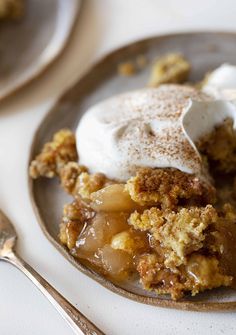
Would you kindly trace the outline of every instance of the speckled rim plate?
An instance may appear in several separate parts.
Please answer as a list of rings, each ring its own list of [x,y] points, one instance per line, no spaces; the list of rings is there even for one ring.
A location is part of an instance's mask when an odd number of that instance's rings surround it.
[[[81,0],[49,0],[45,1],[31,0],[26,0],[26,4],[24,16],[20,19],[16,21],[12,21],[8,20],[0,22],[0,100],[8,96],[41,74],[59,55],[64,48],[70,35],[76,21],[81,4]]]
[[[93,104],[115,94],[142,87],[146,85],[150,69],[150,65],[142,71],[131,77],[122,77],[117,74],[117,65],[121,62],[135,59],[139,54],[146,55],[150,61],[159,56],[169,52],[181,52],[188,58],[192,65],[191,75],[190,79],[195,81],[201,79],[206,72],[225,62],[235,63],[236,45],[236,34],[219,32],[201,32],[199,33],[189,33],[158,36],[135,42],[112,52],[103,58],[90,69],[81,79],[60,98],[46,116],[38,128],[34,136],[30,153],[29,161],[38,153],[44,143],[50,139],[54,132],[64,127],[68,127],[74,130],[82,114]],[[150,305],[186,310],[203,311],[219,311],[236,310],[236,290],[219,289],[200,294],[195,297],[187,297],[183,300],[176,302],[165,297],[145,292],[137,282],[127,282],[121,285],[114,284],[85,266],[71,256],[65,247],[60,244],[58,238],[58,230],[63,204],[70,202],[71,198],[60,189],[59,182],[55,180],[41,179],[33,181],[29,177],[29,190],[32,203],[39,224],[48,239],[64,257],[68,259],[75,267],[85,274],[113,292],[130,299]]]

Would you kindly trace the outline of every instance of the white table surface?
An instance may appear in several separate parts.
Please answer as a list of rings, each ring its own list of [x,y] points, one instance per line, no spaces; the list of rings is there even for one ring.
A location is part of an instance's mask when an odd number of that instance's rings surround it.
[[[236,0],[230,0],[127,0],[84,0],[85,4],[78,21],[69,45],[60,58],[49,70],[34,82],[0,104],[0,206],[15,224],[19,237],[18,250],[21,255],[69,300],[100,327],[106,334],[119,335],[194,334],[236,334],[236,313],[212,313],[208,314],[168,310],[139,304],[113,294],[75,269],[45,238],[36,221],[29,199],[27,187],[27,162],[30,144],[35,129],[57,96],[80,77],[83,71],[102,55],[119,46],[139,38],[168,32],[202,30],[236,30]],[[50,304],[19,271],[7,264],[0,263],[0,335],[39,335],[46,334],[69,335],[73,333]]]

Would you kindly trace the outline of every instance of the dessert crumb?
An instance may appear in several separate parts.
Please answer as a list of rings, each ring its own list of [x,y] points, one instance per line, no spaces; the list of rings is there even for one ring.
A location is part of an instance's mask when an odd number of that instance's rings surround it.
[[[144,69],[147,65],[148,64],[148,60],[146,56],[144,55],[138,55],[136,59],[136,63],[138,68],[140,69]]]
[[[163,56],[163,57],[157,59],[154,64],[152,68],[150,77],[148,85],[151,87],[156,87],[162,84],[169,83],[182,83],[187,81],[190,70],[190,65],[188,61],[180,54],[176,53],[172,53]]]
[[[118,74],[122,76],[130,76],[134,75],[137,71],[137,68],[136,68],[134,63],[132,61],[129,61],[121,63],[118,65]]]
[[[122,76],[132,76],[136,74],[138,72],[142,70],[147,66],[148,62],[148,60],[146,56],[142,54],[141,54],[137,56],[135,60],[131,60],[124,62],[120,63],[118,66],[118,74]]]

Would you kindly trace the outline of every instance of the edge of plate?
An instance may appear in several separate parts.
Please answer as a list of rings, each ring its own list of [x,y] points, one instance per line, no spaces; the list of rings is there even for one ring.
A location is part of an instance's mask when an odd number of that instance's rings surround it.
[[[79,0],[75,6],[76,10],[75,11],[74,17],[72,18],[70,28],[69,28],[67,37],[63,42],[60,47],[50,59],[39,67],[34,73],[27,78],[21,79],[23,80],[8,90],[7,92],[0,94],[0,102],[7,98],[13,94],[17,93],[18,91],[35,80],[42,74],[47,71],[50,66],[58,59],[66,47],[69,43],[73,32],[75,28],[77,19],[84,5],[84,4],[83,0]]]
[[[225,312],[236,311],[236,301],[228,302],[210,302],[198,301],[196,302],[184,300],[178,301],[163,299],[158,297],[149,297],[130,292],[122,288],[108,280],[98,274],[80,263],[60,244],[50,235],[46,228],[35,200],[33,182],[27,171],[28,188],[30,199],[37,221],[46,237],[66,259],[80,271],[107,289],[121,296],[137,302],[154,306],[188,311],[209,312]],[[141,44],[151,40],[157,39],[168,38],[184,35],[216,34],[227,35],[234,35],[236,38],[236,32],[224,31],[195,31],[187,33],[179,33],[158,35],[132,42],[113,50],[99,59],[84,73],[82,77],[60,96],[51,107],[37,127],[30,145],[29,156],[27,167],[28,168],[33,156],[34,149],[36,140],[41,127],[50,115],[56,111],[57,105],[63,102],[75,85],[81,84],[88,74],[96,67],[107,61],[118,53],[122,52],[127,48]]]

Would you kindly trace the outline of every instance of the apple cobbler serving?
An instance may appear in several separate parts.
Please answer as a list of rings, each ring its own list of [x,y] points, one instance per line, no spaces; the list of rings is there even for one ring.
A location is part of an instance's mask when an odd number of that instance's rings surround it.
[[[175,301],[187,294],[195,295],[200,292],[219,287],[236,287],[236,177],[236,105],[233,100],[236,83],[236,68],[226,64],[214,71],[198,86],[177,83],[186,80],[191,65],[180,55],[169,55],[154,64],[150,87],[116,96],[99,103],[88,110],[80,121],[75,134],[67,129],[59,130],[30,164],[30,176],[34,179],[41,177],[58,178],[62,187],[72,197],[72,202],[64,206],[60,225],[59,240],[82,263],[114,282],[124,281],[128,279],[139,280],[145,290],[151,290],[159,294],[169,294]]]

